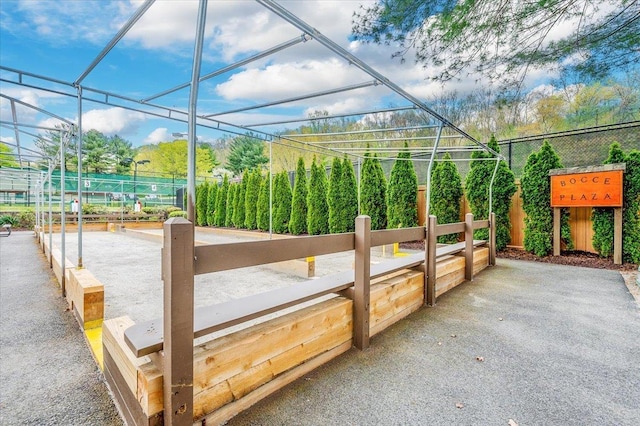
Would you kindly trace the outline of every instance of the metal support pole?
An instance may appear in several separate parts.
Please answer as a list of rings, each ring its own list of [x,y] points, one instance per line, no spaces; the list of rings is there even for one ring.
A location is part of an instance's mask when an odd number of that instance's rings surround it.
[[[194,225],[183,218],[171,218],[163,224],[164,238],[162,254],[162,276],[164,283],[164,315],[163,326],[164,346],[163,373],[164,425],[193,425],[193,347],[194,325],[194,275],[195,271],[194,254]]]
[[[473,281],[473,252],[474,248],[473,239],[473,220],[474,218],[472,213],[467,213],[465,216],[465,258],[465,279],[469,281]]]
[[[40,238],[40,230],[41,232],[40,225],[40,211],[41,213],[40,206],[40,196],[41,176],[37,179],[36,188],[35,213],[35,232],[38,237],[38,241]]]
[[[61,258],[60,262],[61,266],[61,284],[60,282],[63,297],[66,297],[66,259],[65,246],[66,242],[65,240],[66,232],[65,201],[65,180],[66,176],[65,171],[66,166],[65,161],[66,145],[66,141],[70,136],[68,132],[63,132],[61,139],[60,156],[60,184],[61,198],[60,202],[61,212],[60,216],[61,218]],[[49,250],[53,250],[51,246]]]
[[[500,161],[500,157],[496,157],[496,162],[490,183],[489,188],[489,208],[487,214],[487,219],[489,216],[493,211],[493,187],[498,168]]]
[[[52,210],[52,178],[53,166],[51,162],[52,161],[48,161],[48,184],[49,206],[48,228],[49,240],[49,257],[48,259],[49,263],[49,267],[52,267],[52,233],[53,233],[52,229],[53,225]]]
[[[78,175],[77,190],[78,203],[77,222],[78,232],[77,236],[78,240],[78,251],[77,268],[83,268],[82,235],[83,220],[82,213],[83,208],[82,195],[82,150],[83,144],[82,121],[82,87],[78,85],[77,89],[78,95],[78,125],[76,138],[77,142]]]
[[[427,173],[426,182],[426,196],[425,203],[426,207],[425,218],[429,218],[430,212],[430,204],[431,182],[431,177],[432,169],[439,143],[442,131],[443,124],[441,123],[437,130],[437,134],[429,162]]]
[[[436,230],[437,220],[436,216],[430,215],[427,219],[427,228],[425,244],[425,261],[426,265],[425,272],[426,278],[425,301],[428,306],[435,306],[436,302],[436,241],[437,243]]]
[[[357,162],[357,212],[359,216],[361,211],[361,205],[360,207],[361,201],[361,159],[362,158],[358,157]]]
[[[355,276],[353,305],[353,320],[354,346],[361,350],[366,350],[369,346],[370,320],[370,265],[371,227],[371,218],[365,215],[361,215],[356,218],[355,227]]]
[[[188,141],[187,194],[187,219],[195,224],[196,168],[196,124],[197,104],[202,53],[206,18],[207,4],[207,0],[200,0],[198,12],[196,34],[193,58],[192,74],[190,90],[188,114]]]
[[[271,141],[269,144],[269,239],[272,239],[273,211],[273,174],[272,163],[273,165],[272,158],[272,146],[273,142]]]

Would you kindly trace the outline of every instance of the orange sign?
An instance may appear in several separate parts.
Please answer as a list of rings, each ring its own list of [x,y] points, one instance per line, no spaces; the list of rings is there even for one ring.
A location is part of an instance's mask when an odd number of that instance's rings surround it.
[[[623,203],[622,193],[623,193],[623,170],[614,170],[612,171],[602,171],[557,175],[551,175],[551,207],[622,207]]]

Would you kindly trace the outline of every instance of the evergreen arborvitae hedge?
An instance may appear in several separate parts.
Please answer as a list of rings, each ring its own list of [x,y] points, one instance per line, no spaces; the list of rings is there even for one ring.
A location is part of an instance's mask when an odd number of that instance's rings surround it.
[[[226,218],[226,206],[227,196],[229,188],[229,183],[228,176],[225,175],[222,185],[219,189],[217,197],[215,213],[215,226],[221,227],[224,226]]]
[[[377,157],[371,158],[367,151],[362,168],[360,189],[360,211],[362,215],[368,215],[371,219],[371,230],[377,230],[386,229],[387,224],[386,181],[382,167]]]
[[[257,229],[264,231],[269,230],[269,200],[270,186],[269,184],[270,180],[268,175],[266,179],[262,179],[259,192],[259,196],[257,204]]]
[[[455,164],[451,159],[450,153],[446,153],[441,162],[438,162],[432,171],[431,177],[430,206],[430,214],[437,216],[437,222],[441,224],[452,223],[460,222],[460,204],[463,194],[461,179],[460,175]],[[456,243],[458,239],[458,234],[443,235],[438,237],[438,242],[447,244]]]
[[[206,211],[207,220],[206,221],[208,226],[214,226],[215,222],[215,210],[217,198],[218,186],[217,182],[212,182],[209,186],[208,192],[207,203],[207,213]]]
[[[636,150],[632,150],[627,156],[626,161],[626,168],[624,176],[624,199],[623,222],[623,261],[631,263],[640,264],[640,151]]]
[[[292,202],[291,217],[289,223],[289,232],[294,235],[299,235],[307,232],[307,196],[308,192],[307,187],[306,170],[303,158],[300,157],[297,164]]]
[[[603,257],[610,257],[613,253],[614,227],[614,210],[611,208],[592,208],[592,227],[594,234],[592,240],[592,244],[597,253]],[[610,147],[608,157],[604,162],[604,164],[624,163],[626,160],[626,156],[618,143],[613,143]],[[626,198],[623,193],[623,200]]]
[[[417,177],[412,163],[410,153],[406,150],[399,153],[391,171],[387,195],[388,213],[388,229],[398,228],[415,227],[418,219],[417,212]],[[408,145],[405,141],[405,149]]]
[[[285,234],[288,230],[288,224],[291,214],[291,206],[292,194],[287,171],[282,171],[275,176],[274,184],[273,213],[273,232],[280,234]]]
[[[524,249],[539,256],[545,256],[553,252],[553,209],[550,205],[550,181],[549,170],[563,167],[560,159],[548,142],[545,140],[539,151],[530,154],[524,167],[521,179],[521,197],[525,214]],[[561,237],[569,250],[573,247],[568,221],[569,217],[567,209],[563,209],[561,223]]]
[[[640,151],[633,150],[626,156],[618,143],[614,143],[610,146],[609,155],[604,164],[625,163],[626,167],[624,172],[623,191],[623,262],[634,263],[640,263]],[[594,234],[592,242],[594,248],[602,257],[610,257],[613,253],[614,225],[614,210],[610,208],[593,208],[592,217]]]
[[[341,198],[342,168],[342,161],[337,156],[333,160],[329,180],[328,196],[327,200],[329,209],[329,216],[328,220],[330,233],[340,233],[342,228],[341,222],[342,220],[341,215],[343,206]]]
[[[493,198],[492,209],[496,216],[496,250],[503,250],[510,241],[510,230],[511,226],[509,214],[513,196],[516,192],[515,177],[504,160],[500,160],[493,185]],[[479,160],[470,162],[470,170],[465,182],[465,193],[475,220],[489,219],[489,188],[495,167],[495,161]],[[474,231],[474,238],[487,240],[490,236],[487,228]],[[493,158],[491,153],[477,151],[472,154],[472,159]],[[500,148],[493,135],[487,145],[499,154]]]
[[[234,215],[233,220],[235,228],[245,228],[246,197],[246,189],[248,177],[248,173],[246,170],[243,175],[242,181],[239,185],[235,199],[234,206]]]
[[[261,176],[259,169],[255,169],[249,173],[245,196],[245,227],[250,230],[257,229],[257,205],[260,188]]]
[[[307,230],[310,235],[316,235],[327,234],[329,231],[328,218],[329,220],[329,209],[327,199],[327,188],[328,184],[326,174],[322,164],[316,164],[316,158],[314,157],[311,168],[308,199],[308,207]]]
[[[233,219],[234,215],[235,198],[236,196],[238,185],[234,183],[229,185],[229,189],[227,195],[227,206],[225,220],[225,227],[233,227],[234,225]]]
[[[196,214],[196,224],[199,226],[207,226],[207,206],[208,190],[208,186],[207,181],[197,186],[196,191],[196,200],[195,204]]]
[[[343,212],[341,215],[341,232],[355,232],[355,220],[358,214],[358,191],[354,168],[352,162],[345,157],[342,165],[341,184],[341,188],[342,188],[340,196],[343,207]]]

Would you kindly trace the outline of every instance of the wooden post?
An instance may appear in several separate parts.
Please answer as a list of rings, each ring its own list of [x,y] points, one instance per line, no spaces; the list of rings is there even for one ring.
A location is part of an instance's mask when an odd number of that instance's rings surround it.
[[[370,315],[370,232],[371,220],[369,216],[361,215],[356,218],[355,229],[355,271],[353,319],[354,344],[357,349],[364,350],[369,347]]]
[[[474,248],[473,241],[473,214],[468,212],[465,216],[465,279],[469,281],[473,280],[473,252]]]
[[[489,252],[489,265],[495,266],[496,262],[496,234],[497,230],[496,221],[496,216],[494,212],[491,212],[489,219],[489,245],[490,243]]]
[[[618,208],[614,208],[614,257],[613,255],[614,264],[622,264],[622,251],[623,243],[622,245],[623,235],[623,212],[621,207],[616,207]]]
[[[556,207],[554,208],[553,227],[553,256],[560,256],[561,252],[561,208]]]
[[[172,218],[164,223],[164,246],[162,252],[162,275],[164,282],[164,350],[163,371],[164,425],[193,425],[193,347],[194,323],[194,228],[192,223],[182,218]]]
[[[426,285],[425,292],[425,300],[427,305],[431,306],[435,306],[436,302],[436,244],[437,240],[436,233],[437,217],[431,214],[428,218],[427,229],[425,243],[425,265],[426,263],[425,274]]]

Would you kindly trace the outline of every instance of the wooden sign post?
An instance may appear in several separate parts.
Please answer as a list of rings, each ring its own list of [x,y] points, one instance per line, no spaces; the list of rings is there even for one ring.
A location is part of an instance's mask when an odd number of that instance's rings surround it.
[[[625,170],[625,163],[597,166],[581,167],[549,170],[549,174],[551,178],[551,205],[554,209],[554,256],[560,256],[561,207],[612,207],[614,211],[614,264],[622,264],[622,217],[623,195],[623,174]]]

